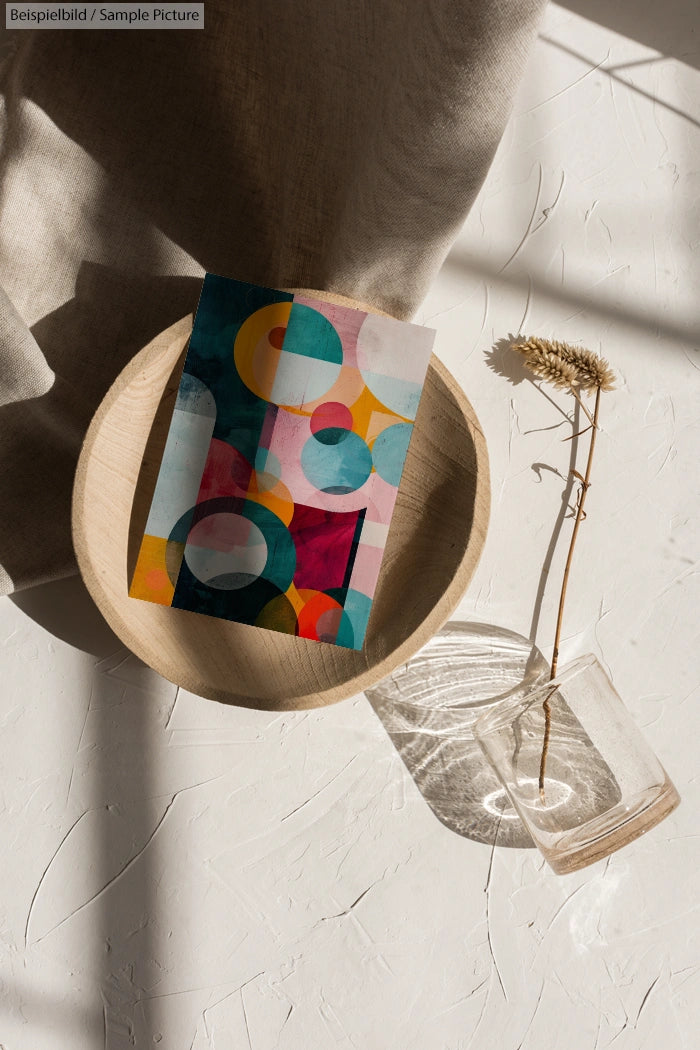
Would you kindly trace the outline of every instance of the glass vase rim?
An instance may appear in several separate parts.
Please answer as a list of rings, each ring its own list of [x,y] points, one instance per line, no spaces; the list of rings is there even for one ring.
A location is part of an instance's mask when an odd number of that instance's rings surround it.
[[[542,701],[550,689],[556,689],[561,685],[565,684],[582,671],[595,664],[605,673],[597,657],[592,653],[587,653],[576,658],[568,664],[553,678],[538,684],[524,695],[516,695],[510,700],[506,698],[493,709],[482,714],[474,724],[474,733],[477,738],[499,729],[513,721],[515,713],[523,711],[537,703]]]

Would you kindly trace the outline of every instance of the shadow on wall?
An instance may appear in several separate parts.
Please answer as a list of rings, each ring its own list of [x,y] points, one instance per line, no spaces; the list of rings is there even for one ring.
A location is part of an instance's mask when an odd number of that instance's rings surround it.
[[[643,307],[637,303],[630,305],[618,300],[606,300],[599,283],[589,286],[583,284],[560,287],[534,268],[506,270],[496,262],[469,252],[458,246],[448,256],[443,264],[443,270],[464,275],[468,279],[488,283],[492,288],[504,285],[508,288],[516,289],[531,300],[538,297],[560,304],[578,313],[591,310],[600,321],[611,321],[626,325],[643,336],[648,336],[651,329],[666,341],[668,351],[676,350],[700,339],[700,326],[695,318],[675,320],[658,308],[653,298]]]
[[[31,331],[56,379],[48,394],[0,406],[0,427],[4,460],[13,468],[0,475],[0,502],[7,511],[0,516],[0,560],[17,589],[51,578],[65,576],[76,571],[70,531],[71,495],[73,478],[84,435],[93,414],[116,376],[137,351],[172,320],[194,311],[202,284],[198,278],[123,274],[110,267],[84,262],[80,269],[73,298],[35,324]],[[26,543],[27,529],[33,534],[33,544]]]
[[[700,20],[697,0],[668,0],[662,5],[652,0],[620,0],[616,3],[611,3],[607,0],[557,0],[559,6],[624,36],[696,68],[700,68]]]
[[[107,625],[79,577],[74,576],[20,592],[9,598],[18,608],[56,637],[85,652],[85,671],[90,683],[84,697],[85,719],[77,747],[66,802],[68,829],[54,851],[36,887],[27,918],[25,934],[27,948],[38,955],[70,949],[69,966],[84,977],[85,1011],[68,1016],[48,1000],[44,1013],[60,1028],[75,1029],[73,1042],[87,1032],[96,1045],[144,1045],[159,1041],[164,1022],[162,998],[153,992],[163,975],[159,963],[161,910],[156,896],[163,869],[155,838],[183,785],[178,782],[179,770],[166,764],[150,742],[163,739],[177,694],[177,687],[159,677],[129,652]],[[32,997],[13,984],[6,989],[11,1000],[32,1008]],[[77,696],[62,701],[67,705],[79,702]],[[64,938],[69,923],[70,941]]]

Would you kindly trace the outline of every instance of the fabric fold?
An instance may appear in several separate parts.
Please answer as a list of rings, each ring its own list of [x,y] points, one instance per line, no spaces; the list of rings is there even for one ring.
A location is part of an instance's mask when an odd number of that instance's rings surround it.
[[[126,361],[154,335],[194,309],[191,281],[207,270],[254,285],[332,290],[408,320],[424,297],[483,182],[510,112],[514,92],[545,0],[428,0],[411,6],[387,0],[339,4],[308,0],[285,5],[273,0],[208,0],[203,31],[17,31],[0,67],[0,284],[15,307],[4,306],[0,332],[0,505],[12,528],[0,526],[0,564],[17,589],[74,566],[68,509],[79,442],[102,395]],[[79,287],[79,274],[97,278]]]
[[[10,404],[40,397],[51,389],[55,376],[31,332],[18,313],[4,291],[0,287],[0,407]]]

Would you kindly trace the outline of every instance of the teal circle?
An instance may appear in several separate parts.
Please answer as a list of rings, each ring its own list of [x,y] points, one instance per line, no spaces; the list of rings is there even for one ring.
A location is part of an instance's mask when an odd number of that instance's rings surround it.
[[[348,429],[339,427],[329,427],[316,431],[313,435],[315,439],[323,444],[330,445],[334,445],[338,444],[345,439],[346,435],[351,432]]]
[[[256,453],[254,462],[255,470],[260,474],[267,474],[278,480],[281,480],[282,470],[280,460],[274,453],[263,447],[259,447]]]
[[[189,510],[180,518],[171,531],[167,541],[185,543],[194,521],[195,525],[205,517],[212,514],[231,513],[245,518],[254,524],[261,533],[267,547],[267,558],[264,566],[259,573],[259,577],[273,584],[283,593],[287,590],[292,581],[296,568],[297,555],[293,539],[287,527],[282,520],[269,509],[254,501],[230,497],[218,497],[199,504]]]
[[[266,397],[273,404],[287,407],[313,403],[334,388],[342,369],[343,359],[343,348],[339,334],[329,320],[313,308],[294,302],[291,309],[273,379]],[[266,351],[263,346],[263,366]]]
[[[269,509],[253,501],[246,500],[243,504],[240,513],[258,527],[267,545],[268,556],[265,566],[259,576],[278,587],[283,594],[291,584],[296,568],[297,555],[293,539],[286,525]]]
[[[331,444],[325,443],[315,435],[308,439],[301,452],[301,465],[305,476],[318,490],[330,494],[345,494],[359,489],[368,479],[372,470],[372,454],[364,440],[352,431],[344,431],[341,440]]]
[[[396,487],[399,485],[407,451],[412,432],[412,423],[400,423],[386,428],[375,440],[372,451],[374,466],[378,474],[389,484]]]
[[[360,649],[364,641],[372,605],[372,600],[365,594],[356,590],[347,588],[335,588],[324,592],[343,605],[343,615],[338,633],[335,640],[336,644],[349,648]]]
[[[283,343],[283,351],[338,365],[342,364],[343,358],[342,342],[336,329],[326,317],[315,309],[295,301],[292,306]]]
[[[202,518],[190,531],[184,555],[190,572],[201,582],[217,590],[238,590],[248,586],[259,577],[267,562],[268,552],[262,532],[250,519],[231,511],[225,511]],[[227,529],[223,534],[227,542],[225,546],[206,547],[198,539],[198,533],[204,523],[211,523],[212,519],[225,520]],[[220,531],[217,537],[223,538]]]

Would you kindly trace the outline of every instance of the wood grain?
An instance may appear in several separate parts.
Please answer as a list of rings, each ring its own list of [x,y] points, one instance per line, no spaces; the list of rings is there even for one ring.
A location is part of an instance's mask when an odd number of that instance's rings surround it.
[[[86,435],[77,470],[73,496],[73,540],[80,569],[90,593],[113,630],[134,653],[168,679],[194,693],[218,701],[271,710],[302,709],[325,705],[353,695],[384,677],[418,650],[444,623],[461,598],[474,571],[485,540],[490,498],[486,444],[472,408],[446,368],[432,356],[399,492],[363,651],[356,651],[129,598],[127,589],[145,524],[174,404],[193,318],[187,316],[166,330],[140,351],[119,376],[101,404]],[[337,295],[312,291],[304,293],[356,308],[374,309]]]

